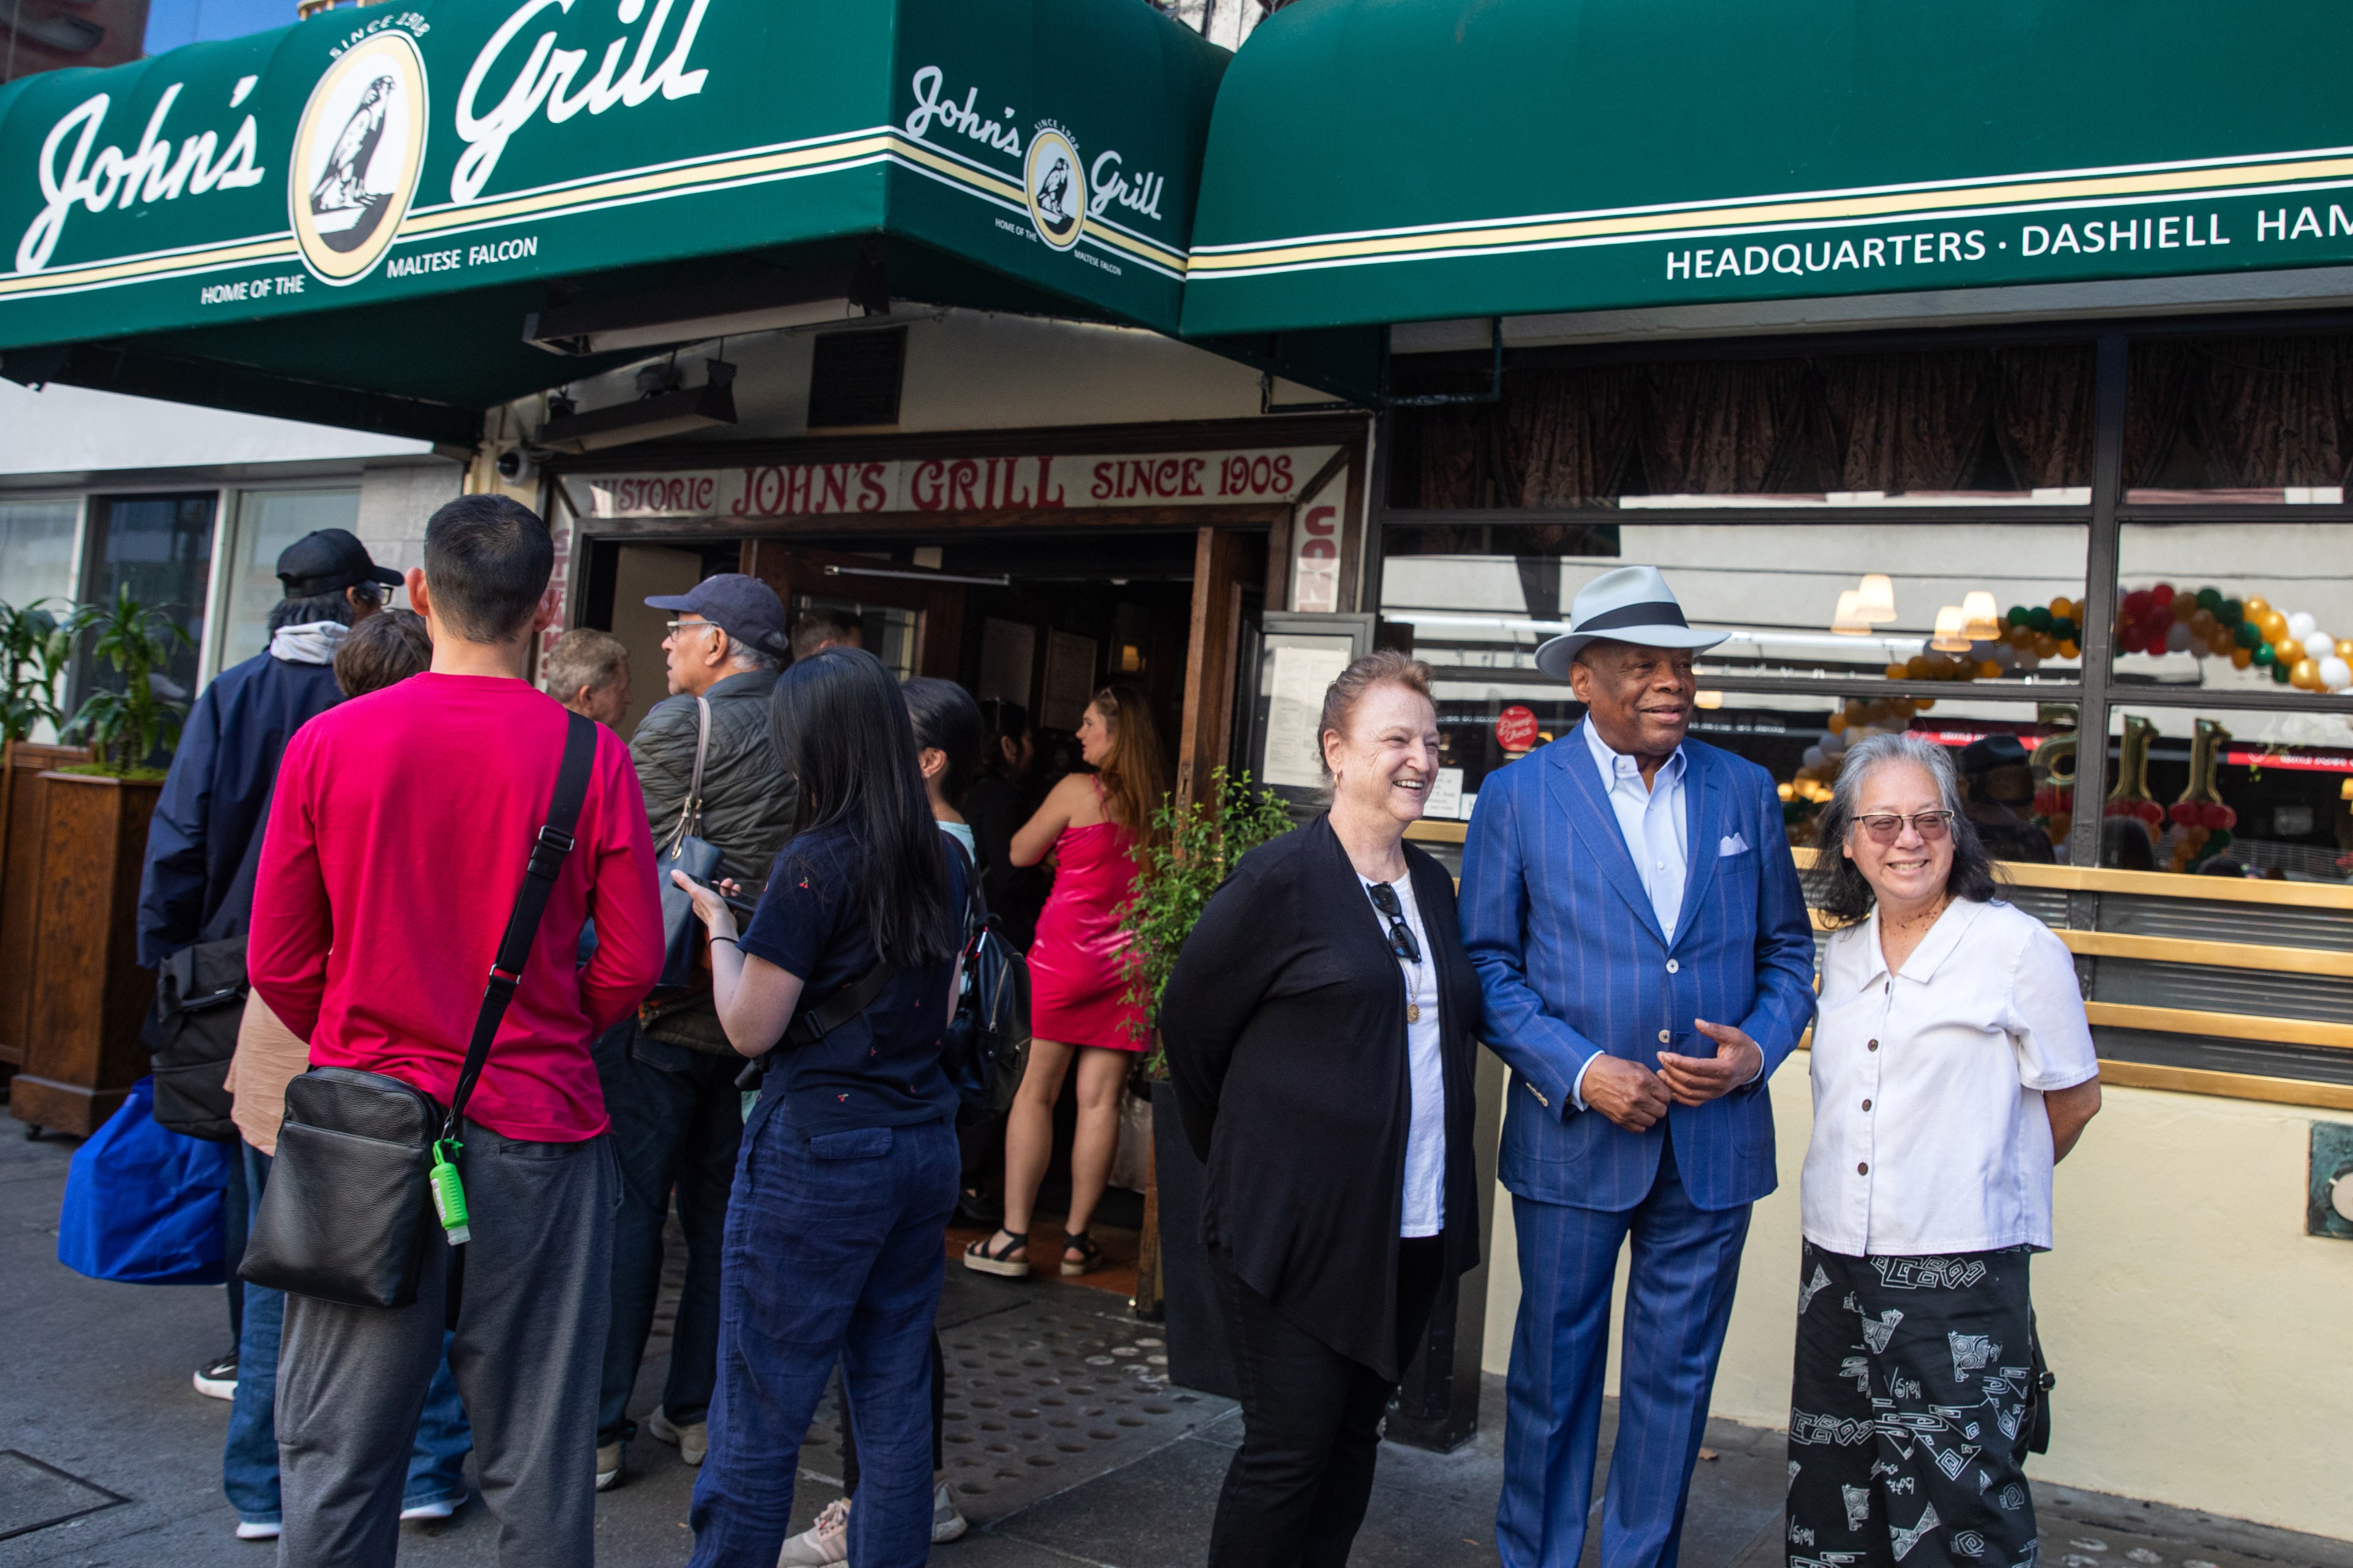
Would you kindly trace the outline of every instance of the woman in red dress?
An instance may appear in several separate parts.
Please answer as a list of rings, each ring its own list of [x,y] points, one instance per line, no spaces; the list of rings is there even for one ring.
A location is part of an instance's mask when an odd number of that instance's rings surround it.
[[[1142,850],[1155,836],[1150,820],[1166,793],[1166,766],[1148,706],[1135,689],[1115,685],[1100,690],[1088,705],[1077,733],[1083,760],[1097,771],[1064,777],[1013,839],[1010,858],[1016,865],[1034,865],[1054,852],[1055,879],[1029,951],[1032,1040],[1025,1075],[1008,1120],[1004,1226],[987,1239],[966,1247],[965,1264],[979,1271],[1018,1278],[1030,1272],[1026,1246],[1035,1199],[1051,1156],[1053,1111],[1073,1059],[1077,1064],[1077,1120],[1060,1274],[1081,1276],[1101,1266],[1102,1253],[1088,1233],[1091,1216],[1103,1192],[1118,1140],[1120,1100],[1130,1063],[1148,1039],[1141,1012],[1126,1001],[1125,936],[1119,929],[1143,868]]]

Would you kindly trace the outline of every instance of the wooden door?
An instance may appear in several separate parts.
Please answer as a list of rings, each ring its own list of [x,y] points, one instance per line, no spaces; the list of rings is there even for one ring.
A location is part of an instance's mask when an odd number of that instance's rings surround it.
[[[1227,763],[1233,726],[1237,657],[1244,619],[1244,590],[1263,587],[1268,550],[1265,531],[1204,527],[1198,532],[1183,716],[1179,738],[1175,794],[1181,806],[1205,799],[1213,770]]]
[[[742,542],[740,570],[766,583],[785,601],[789,616],[796,594],[913,611],[917,617],[915,673],[952,679],[957,678],[962,651],[965,590],[961,584],[925,582],[923,570],[869,556],[795,547],[781,540],[754,538]]]

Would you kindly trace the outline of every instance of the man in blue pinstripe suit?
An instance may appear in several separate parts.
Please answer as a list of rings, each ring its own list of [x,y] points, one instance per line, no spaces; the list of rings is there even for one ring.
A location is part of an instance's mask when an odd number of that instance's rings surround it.
[[[1657,570],[1629,566],[1598,577],[1575,597],[1570,631],[1538,648],[1538,668],[1567,679],[1588,714],[1571,733],[1484,780],[1467,838],[1461,888],[1462,934],[1483,986],[1483,1037],[1512,1068],[1498,1174],[1512,1193],[1523,1290],[1512,1352],[1498,1546],[1506,1568],[1574,1568],[1587,1537],[1616,1259],[1631,1238],[1617,1436],[1602,1512],[1601,1568],[1672,1568],[1753,1201],[1776,1187],[1774,1132],[1766,1079],[1796,1046],[1813,1011],[1813,938],[1770,777],[1751,763],[1686,737],[1696,694],[1692,656],[1721,637],[1692,627]]]

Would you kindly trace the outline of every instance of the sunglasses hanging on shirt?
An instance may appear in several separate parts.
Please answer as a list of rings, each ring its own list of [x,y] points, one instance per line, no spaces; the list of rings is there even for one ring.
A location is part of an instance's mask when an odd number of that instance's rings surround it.
[[[1405,921],[1401,904],[1394,887],[1387,883],[1368,884],[1368,894],[1377,910],[1388,922],[1388,940],[1390,952],[1401,962],[1414,967],[1407,1010],[1408,1024],[1420,1022],[1420,1007],[1409,998],[1420,989],[1419,969],[1423,958],[1421,948],[1410,927]]]

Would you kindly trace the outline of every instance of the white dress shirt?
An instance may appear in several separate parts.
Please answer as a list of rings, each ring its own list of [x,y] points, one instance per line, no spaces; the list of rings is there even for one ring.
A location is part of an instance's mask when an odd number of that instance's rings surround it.
[[[1668,942],[1673,942],[1687,876],[1686,816],[1684,803],[1685,756],[1680,746],[1656,771],[1652,783],[1645,786],[1638,759],[1610,749],[1588,718],[1581,727],[1627,848]],[[1578,1110],[1588,1109],[1581,1090],[1584,1076],[1597,1058],[1588,1059],[1572,1082],[1570,1093]]]
[[[1418,966],[1399,960],[1409,1003],[1419,1007],[1419,1020],[1409,1021],[1407,1037],[1411,1109],[1403,1179],[1400,1237],[1410,1238],[1438,1236],[1444,1229],[1445,1096],[1436,960],[1408,875],[1392,883],[1407,922],[1424,957]],[[1372,911],[1387,942],[1389,921],[1374,906]],[[1369,897],[1375,882],[1361,878]]]
[[[1891,977],[1882,949],[1877,914],[1830,936],[1824,944],[1820,1004],[1810,1055],[1815,1120],[1801,1179],[1801,1226],[1807,1240],[1846,1256],[1917,1256],[2052,1246],[2052,1138],[2042,1094],[2092,1080],[2099,1070],[2072,958],[2059,939],[2038,920],[2003,902],[1954,901]]]

